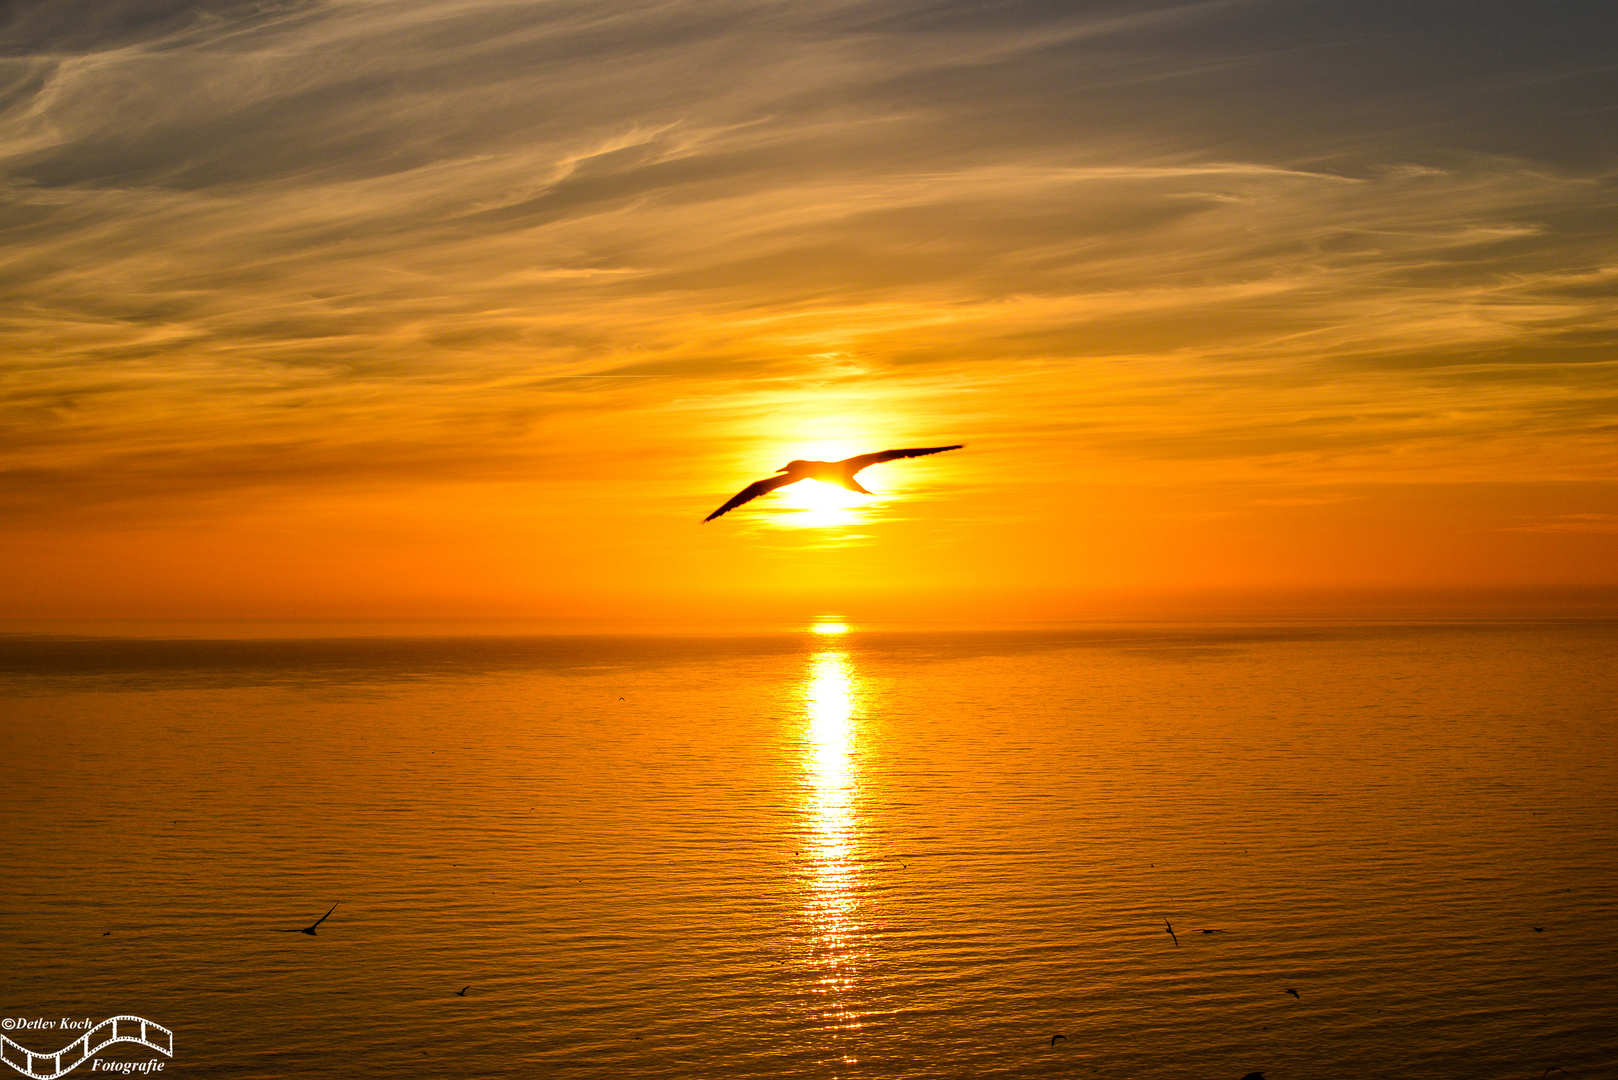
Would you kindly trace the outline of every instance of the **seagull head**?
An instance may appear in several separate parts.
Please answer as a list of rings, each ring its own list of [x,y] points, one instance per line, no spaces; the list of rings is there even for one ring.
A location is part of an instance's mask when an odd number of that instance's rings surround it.
[[[794,471],[798,466],[807,466],[810,462],[800,459],[795,459],[784,466],[774,471],[778,473]]]

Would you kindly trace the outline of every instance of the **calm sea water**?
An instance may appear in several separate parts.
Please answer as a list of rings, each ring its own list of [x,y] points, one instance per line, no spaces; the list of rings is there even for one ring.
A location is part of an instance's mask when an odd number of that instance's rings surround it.
[[[0,1015],[10,1019],[142,1015],[176,1033],[168,1074],[214,1077],[1076,1077],[1313,1080],[1399,1076],[1463,1079],[1618,1076],[1618,624],[1551,623],[1448,626],[1129,627],[1018,634],[214,642],[0,639],[4,783],[0,787]],[[33,1051],[57,1051],[73,1035],[28,1029],[7,1034]],[[122,1043],[101,1061],[144,1061],[157,1055]],[[276,931],[307,926],[336,903],[315,937]]]

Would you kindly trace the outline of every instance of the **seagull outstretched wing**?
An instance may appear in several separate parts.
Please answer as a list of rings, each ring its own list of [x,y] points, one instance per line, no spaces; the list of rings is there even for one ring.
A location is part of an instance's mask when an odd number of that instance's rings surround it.
[[[964,443],[948,446],[917,448],[893,449],[844,459],[841,464],[847,466],[851,475],[871,465],[897,459],[924,456],[955,449],[963,448]]]
[[[283,930],[277,932],[294,932],[314,936],[317,927],[326,920],[340,902],[334,904],[332,908],[314,923],[307,927],[299,929]]]
[[[779,487],[801,480],[802,476],[781,475],[758,481],[745,488],[734,496],[718,509],[705,518],[704,522],[710,521],[751,500],[768,493]]]

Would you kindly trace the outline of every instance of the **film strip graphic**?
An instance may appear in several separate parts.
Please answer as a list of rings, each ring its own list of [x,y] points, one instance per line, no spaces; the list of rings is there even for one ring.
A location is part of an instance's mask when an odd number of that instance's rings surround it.
[[[25,1076],[39,1080],[53,1080],[64,1075],[109,1045],[122,1042],[136,1043],[158,1051],[168,1057],[173,1057],[173,1033],[167,1028],[137,1016],[119,1015],[100,1022],[71,1044],[52,1054],[40,1054],[27,1049],[6,1036],[0,1034],[0,1060]]]

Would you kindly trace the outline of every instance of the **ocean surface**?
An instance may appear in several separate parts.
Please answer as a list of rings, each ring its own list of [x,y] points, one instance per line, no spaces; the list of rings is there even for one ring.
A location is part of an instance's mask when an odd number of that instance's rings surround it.
[[[1261,1069],[1268,1079],[1618,1077],[1618,623],[1109,626],[980,634],[810,633],[721,638],[629,637],[195,641],[0,638],[0,1015],[11,1021],[137,1015],[173,1031],[173,1057],[116,1043],[69,1076],[107,1075],[107,1063],[164,1060],[166,1075],[206,1077],[1079,1077],[1234,1080]],[[54,1054],[81,1032],[19,1028],[2,1032],[25,1049]]]

